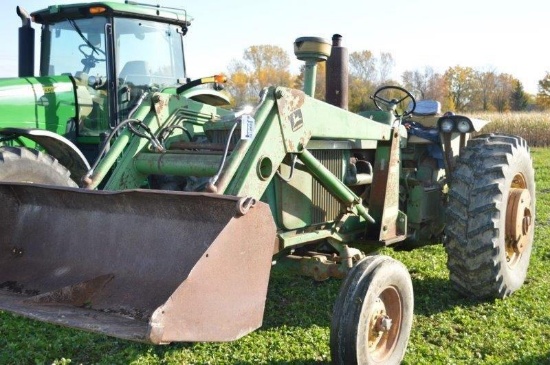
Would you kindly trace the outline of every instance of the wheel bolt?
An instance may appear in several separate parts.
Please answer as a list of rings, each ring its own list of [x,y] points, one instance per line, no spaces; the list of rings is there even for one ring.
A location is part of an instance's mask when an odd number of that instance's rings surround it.
[[[528,233],[529,227],[531,224],[531,217],[529,216],[525,216],[523,219],[522,230],[524,235]]]
[[[392,323],[392,319],[386,315],[378,318],[377,324],[376,326],[376,330],[380,332],[387,332],[391,329]]]

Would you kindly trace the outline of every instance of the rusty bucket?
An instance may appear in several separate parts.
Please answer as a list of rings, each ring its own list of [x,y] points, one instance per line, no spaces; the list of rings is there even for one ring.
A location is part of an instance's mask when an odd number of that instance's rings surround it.
[[[0,183],[0,309],[35,319],[131,340],[158,344],[176,341],[227,341],[236,339],[261,326],[275,240],[276,228],[268,205],[257,201],[253,206],[236,197],[208,194],[139,190],[113,192],[51,187],[27,184]]]

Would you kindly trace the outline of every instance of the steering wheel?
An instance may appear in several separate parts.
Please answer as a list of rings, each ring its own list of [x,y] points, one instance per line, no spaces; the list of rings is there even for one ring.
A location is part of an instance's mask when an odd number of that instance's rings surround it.
[[[101,49],[92,46],[88,44],[82,44],[78,46],[79,51],[83,54],[84,58],[81,61],[84,66],[83,72],[89,73],[90,69],[95,67],[97,63],[106,61],[106,56],[105,52]],[[93,53],[98,53],[103,55],[104,57],[103,59],[99,59],[94,56]],[[90,54],[87,54],[84,50],[85,47],[91,50]]]
[[[371,97],[376,106],[379,110],[392,111],[395,117],[402,118],[411,115],[414,111],[416,107],[416,101],[413,95],[405,89],[397,86],[385,86],[376,90],[374,94]],[[404,101],[410,99],[410,102],[406,105],[403,104]],[[397,91],[398,98],[394,97],[390,99],[390,97],[394,96]],[[408,107],[412,104],[412,107]]]

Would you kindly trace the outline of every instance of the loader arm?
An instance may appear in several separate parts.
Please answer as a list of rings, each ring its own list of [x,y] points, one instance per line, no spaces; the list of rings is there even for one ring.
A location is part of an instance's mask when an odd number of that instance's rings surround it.
[[[346,207],[346,211],[371,223],[374,230],[381,233],[370,235],[371,239],[389,244],[405,239],[406,235],[406,217],[398,208],[399,180],[399,149],[401,137],[398,127],[373,121],[309,97],[301,91],[279,87],[275,89],[269,89],[265,102],[255,115],[257,132],[254,139],[240,142],[219,178],[215,190],[226,195],[251,196],[260,200],[273,180],[277,171],[289,155],[296,155],[306,168],[309,174],[321,184],[327,192]],[[371,195],[368,208],[363,202],[344,182],[330,171],[309,151],[308,146],[320,144],[335,146],[341,144],[359,149],[379,150],[372,186],[376,193]],[[302,238],[294,235],[292,239],[281,240],[283,246],[298,244]],[[338,236],[333,229],[326,231],[326,235],[334,238],[339,241],[346,241],[346,237]]]
[[[218,189],[229,195],[242,195],[244,191],[248,191],[251,180],[264,187],[260,192],[260,196],[287,154],[300,154],[307,146],[309,141],[313,139],[324,140],[344,140],[375,149],[378,141],[391,140],[392,127],[381,123],[368,123],[367,119],[307,96],[302,91],[279,87],[269,90],[267,100],[272,99],[273,107],[264,119],[262,114],[256,118],[256,129],[259,130],[254,140],[250,142],[252,153],[244,160],[234,159],[230,162],[239,166],[232,169],[230,166],[223,172],[230,176],[220,178]],[[236,170],[235,175],[231,176],[232,170]],[[267,172],[269,166],[274,166]]]
[[[158,134],[177,119],[187,129],[200,126],[185,138],[161,151],[146,139],[134,137],[128,129],[123,132],[91,177],[91,187],[97,186],[116,161],[116,167],[105,186],[107,190],[133,189],[142,186],[150,175],[171,175],[202,180],[202,190],[218,194],[268,201],[277,217],[277,200],[287,200],[283,197],[268,198],[279,170],[283,168],[287,159],[296,156],[308,174],[315,180],[343,207],[341,213],[348,216],[336,219],[328,217],[332,227],[319,237],[330,236],[340,241],[355,240],[364,234],[364,221],[370,222],[373,231],[383,232],[369,235],[370,239],[389,243],[404,239],[406,220],[398,208],[399,145],[401,138],[399,128],[384,122],[377,122],[316,100],[300,91],[280,87],[266,89],[260,103],[252,114],[255,133],[248,138],[240,138],[241,118],[222,110],[173,95],[155,94],[135,113],[136,118],[142,120],[154,134]],[[330,149],[380,151],[376,173],[366,177],[379,190],[378,197],[371,197],[370,207],[339,177],[325,167],[309,148]],[[360,219],[339,233],[334,224],[342,222],[351,215]],[[279,222],[282,232],[299,228]],[[301,238],[283,240],[284,246],[296,244]],[[198,131],[202,128],[211,141],[206,144]],[[339,236],[343,232],[349,233],[357,229],[350,239]]]

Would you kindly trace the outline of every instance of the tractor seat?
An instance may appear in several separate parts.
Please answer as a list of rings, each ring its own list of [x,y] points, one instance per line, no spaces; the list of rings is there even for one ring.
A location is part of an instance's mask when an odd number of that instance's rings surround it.
[[[420,100],[416,102],[416,107],[413,113],[413,116],[430,116],[437,115],[441,114],[441,106],[440,102],[433,100]]]
[[[438,101],[432,100],[421,100],[416,102],[416,107],[414,111],[405,123],[409,123],[409,136],[408,143],[419,144],[429,144],[438,142],[439,138],[437,130],[437,122],[441,115],[441,105]]]
[[[409,118],[409,120],[419,123],[423,126],[427,128],[437,128],[437,122],[441,115],[441,105],[438,101],[432,100],[421,100],[416,102],[416,107],[414,111]]]

